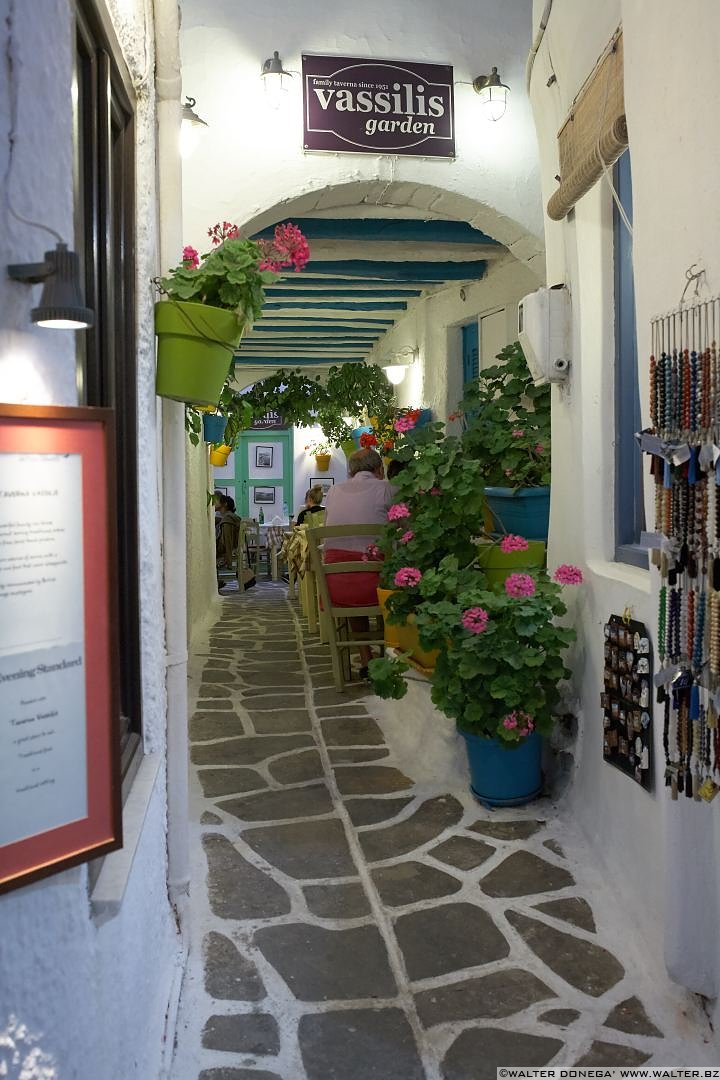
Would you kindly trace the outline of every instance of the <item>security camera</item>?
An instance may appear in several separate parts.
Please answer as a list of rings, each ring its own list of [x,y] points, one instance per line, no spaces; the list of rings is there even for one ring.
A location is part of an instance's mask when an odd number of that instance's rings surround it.
[[[533,380],[537,384],[562,381],[567,378],[570,366],[570,299],[568,291],[562,284],[551,288],[542,288],[523,298],[518,307],[518,334]]]

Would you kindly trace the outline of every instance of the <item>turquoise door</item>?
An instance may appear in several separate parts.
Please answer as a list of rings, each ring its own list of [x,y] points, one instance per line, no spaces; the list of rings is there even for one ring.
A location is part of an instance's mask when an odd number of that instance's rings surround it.
[[[234,455],[235,496],[238,512],[245,518],[259,518],[261,509],[266,523],[271,523],[274,517],[286,520],[283,509],[285,503],[292,518],[293,511],[292,502],[293,478],[292,474],[291,431],[277,431],[267,432],[252,430],[243,433]]]

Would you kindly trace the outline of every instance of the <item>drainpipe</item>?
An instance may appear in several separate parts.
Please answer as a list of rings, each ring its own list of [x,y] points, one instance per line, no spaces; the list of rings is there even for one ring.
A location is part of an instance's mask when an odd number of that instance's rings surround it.
[[[168,889],[170,899],[181,922],[189,891],[188,792],[186,558],[186,492],[184,408],[182,404],[162,399],[163,577],[167,721],[166,725]],[[159,227],[159,260],[162,268],[174,265],[182,245],[182,173],[178,145],[181,114],[181,75],[179,45],[179,12],[177,0],[154,0],[154,22],[156,49],[157,167],[157,190],[160,210]]]
[[[553,2],[553,0],[546,0],[545,6],[540,21],[537,33],[533,41],[526,65],[526,89],[529,96],[533,65],[547,26]]]

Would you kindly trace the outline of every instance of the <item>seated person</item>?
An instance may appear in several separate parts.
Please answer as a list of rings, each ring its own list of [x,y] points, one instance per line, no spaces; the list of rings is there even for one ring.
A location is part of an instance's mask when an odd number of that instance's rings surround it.
[[[385,480],[382,459],[374,449],[368,448],[355,451],[348,460],[348,480],[331,488],[326,501],[326,526],[353,524],[378,524],[378,535],[387,521],[387,510],[395,501],[393,487]],[[336,574],[327,576],[328,588],[332,601],[339,606],[358,607],[376,605],[379,573],[370,571],[368,573]],[[330,541],[325,545],[324,559],[327,563],[367,559],[367,550],[372,538],[365,536],[341,538],[342,548],[330,546]],[[361,678],[367,674],[367,665],[372,656],[370,647],[360,644]],[[358,631],[367,631],[369,627],[368,618],[363,616],[350,619],[351,629]]]
[[[296,522],[297,525],[302,525],[308,515],[317,513],[324,509],[321,505],[323,498],[323,490],[320,485],[316,485],[307,491],[305,495],[305,506],[298,514]]]

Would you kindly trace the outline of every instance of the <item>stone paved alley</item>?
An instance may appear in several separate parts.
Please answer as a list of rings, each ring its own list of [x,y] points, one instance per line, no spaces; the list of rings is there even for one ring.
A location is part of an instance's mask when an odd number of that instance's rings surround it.
[[[388,709],[362,685],[341,696],[332,687],[327,650],[305,632],[303,620],[283,585],[265,585],[226,598],[206,648],[196,648],[191,696],[191,840],[192,876],[190,956],[181,1001],[172,1080],[494,1080],[497,1065],[696,1065],[713,1063],[703,1011],[688,1012],[687,997],[663,974],[662,959],[642,955],[632,932],[643,913],[617,911],[598,869],[584,865],[582,839],[549,798],[521,811],[489,812],[472,800],[463,777],[439,787],[426,767],[419,783],[393,725],[382,718]]]

